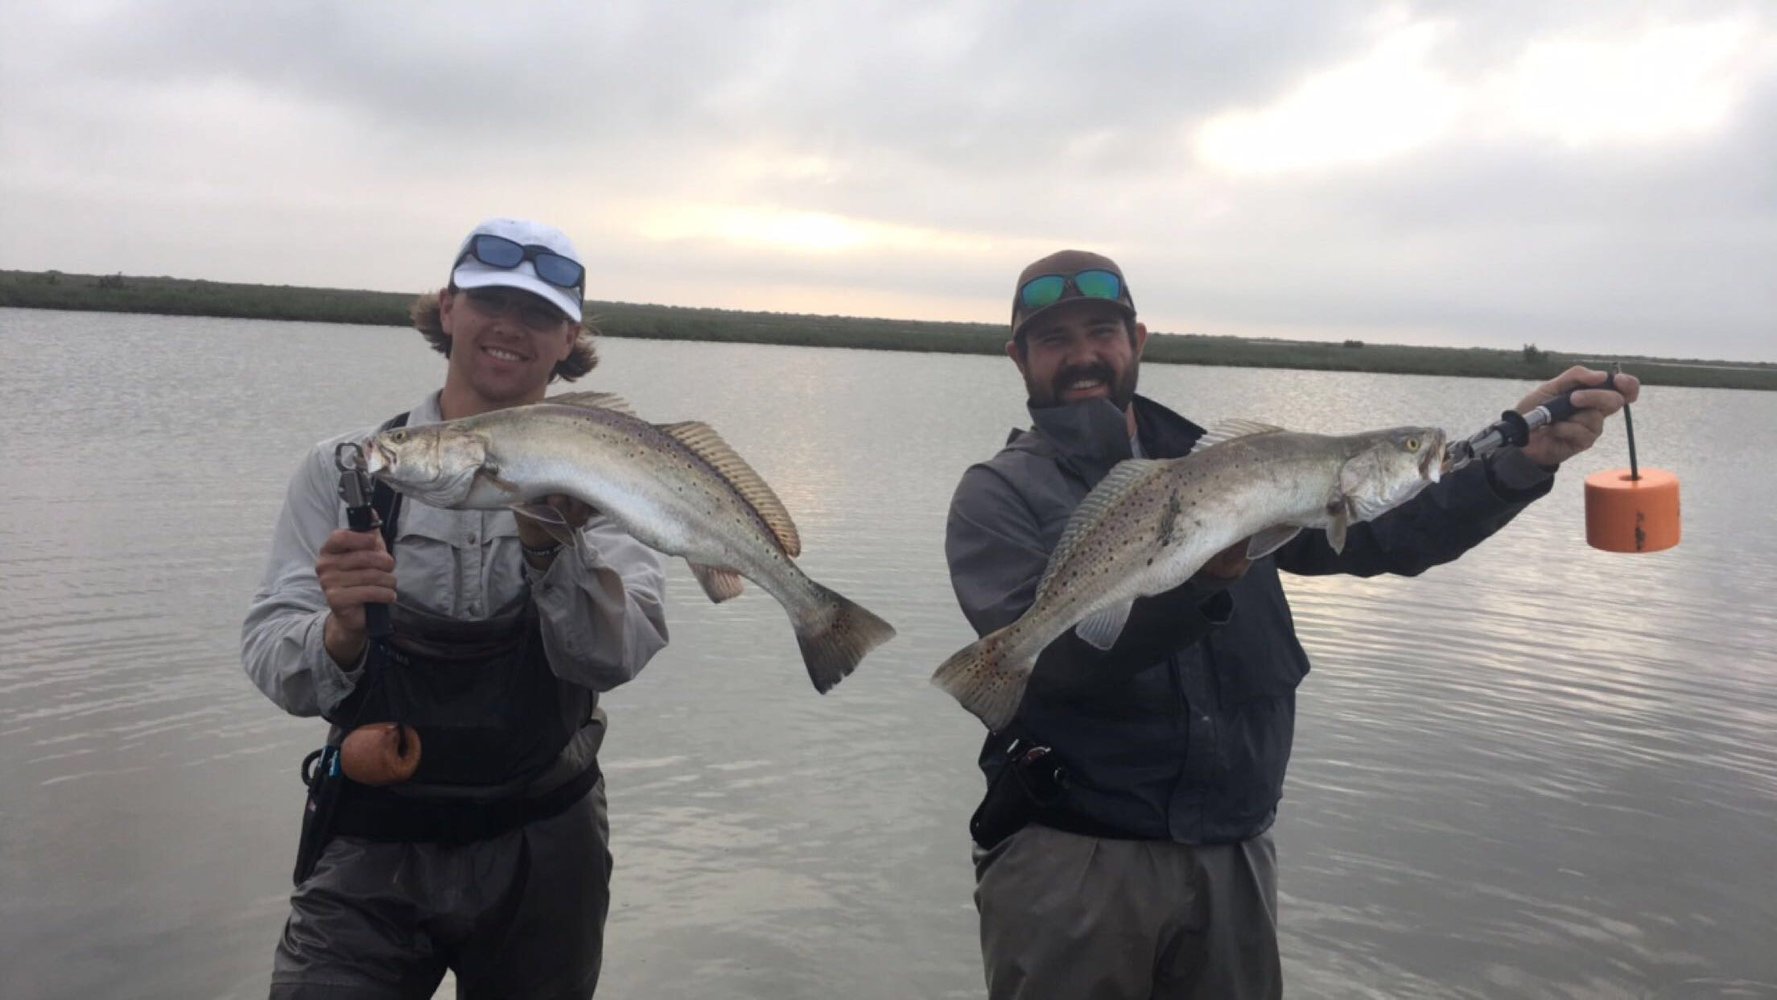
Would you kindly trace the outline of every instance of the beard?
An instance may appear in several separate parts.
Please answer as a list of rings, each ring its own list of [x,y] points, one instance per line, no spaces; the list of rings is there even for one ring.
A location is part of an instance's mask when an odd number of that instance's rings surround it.
[[[1061,369],[1047,385],[1038,384],[1026,375],[1027,392],[1030,406],[1037,408],[1046,408],[1064,405],[1062,397],[1067,387],[1077,381],[1088,379],[1102,381],[1108,388],[1108,398],[1119,410],[1127,410],[1131,403],[1136,389],[1139,369],[1139,358],[1132,358],[1128,366],[1119,374],[1107,364],[1099,362]]]

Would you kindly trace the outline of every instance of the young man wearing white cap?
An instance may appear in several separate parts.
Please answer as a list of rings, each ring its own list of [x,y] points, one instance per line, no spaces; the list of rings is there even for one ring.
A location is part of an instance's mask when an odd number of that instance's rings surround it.
[[[334,447],[366,439],[380,428],[365,428],[314,447],[291,480],[265,574],[243,626],[243,665],[260,690],[292,715],[326,717],[331,747],[360,725],[394,720],[416,735],[418,766],[406,780],[376,788],[343,776],[315,775],[289,919],[275,956],[272,997],[430,996],[448,967],[466,995],[590,997],[598,979],[611,872],[604,788],[596,757],[606,725],[597,694],[631,679],[666,642],[660,559],[611,523],[569,497],[549,499],[580,532],[577,544],[561,546],[539,527],[508,512],[444,510],[378,489],[379,532],[348,528]],[[382,427],[431,423],[541,401],[552,379],[574,380],[596,364],[590,329],[583,321],[584,265],[569,239],[552,226],[495,218],[477,226],[458,250],[446,289],[415,304],[415,325],[448,360],[444,386]],[[385,641],[369,637],[366,607],[388,607],[393,634]]]

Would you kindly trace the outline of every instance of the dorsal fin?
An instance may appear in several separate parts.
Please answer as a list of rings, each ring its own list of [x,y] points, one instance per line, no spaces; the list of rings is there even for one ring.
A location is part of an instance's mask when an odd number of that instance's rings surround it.
[[[1128,459],[1119,463],[1092,489],[1070,517],[1058,542],[1052,551],[1045,571],[1037,586],[1038,599],[1045,593],[1056,568],[1067,562],[1074,546],[1098,525],[1106,511],[1116,506],[1128,492],[1146,479],[1156,467],[1164,464],[1164,460],[1144,459]]]
[[[795,557],[800,554],[799,536],[788,511],[762,478],[736,454],[726,442],[707,424],[697,421],[654,425],[707,462],[751,505],[774,535],[787,555]]]
[[[635,414],[629,403],[622,397],[614,393],[583,391],[563,394],[545,398],[542,402],[551,404],[592,409],[605,409],[631,416]]]
[[[1191,450],[1192,455],[1215,445],[1240,438],[1264,434],[1285,432],[1283,428],[1253,420],[1235,418],[1219,422],[1195,442]]]

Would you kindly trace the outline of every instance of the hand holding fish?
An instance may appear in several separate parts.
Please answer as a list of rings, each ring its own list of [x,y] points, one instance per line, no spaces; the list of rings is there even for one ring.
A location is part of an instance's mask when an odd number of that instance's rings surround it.
[[[597,511],[594,507],[565,494],[551,494],[526,504],[516,519],[518,533],[522,546],[533,549],[547,548],[559,542],[566,543],[562,538],[564,534],[570,537],[588,522]]]
[[[1209,559],[1198,572],[1200,576],[1207,577],[1212,585],[1224,586],[1242,577],[1253,563],[1248,554],[1250,539],[1241,539]]]
[[[1528,442],[1522,450],[1526,458],[1545,467],[1554,467],[1591,447],[1602,433],[1605,419],[1638,398],[1639,382],[1634,376],[1623,374],[1614,375],[1614,390],[1602,388],[1612,376],[1605,372],[1574,366],[1531,392],[1516,407],[1517,412],[1524,413],[1576,389],[1573,401],[1578,410],[1568,420],[1560,420],[1532,431]]]
[[[396,600],[394,559],[387,551],[380,533],[342,529],[334,531],[320,549],[316,564],[316,575],[330,612],[324,627],[324,644],[330,656],[341,666],[353,665],[362,653],[367,640],[364,606],[368,603],[392,603]]]

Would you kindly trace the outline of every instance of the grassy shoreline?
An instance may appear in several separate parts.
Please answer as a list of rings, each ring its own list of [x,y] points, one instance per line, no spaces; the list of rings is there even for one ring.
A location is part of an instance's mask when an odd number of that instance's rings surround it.
[[[13,307],[406,326],[413,294],[214,282],[203,280],[0,270],[0,306]],[[1006,335],[1003,325],[786,314],[588,301],[588,308],[606,337],[741,342],[925,352],[1000,354]],[[1597,357],[1528,346],[1521,350],[1292,341],[1155,333],[1143,357],[1147,362],[1541,380],[1570,363],[1603,364]],[[1777,364],[1719,362],[1625,356],[1618,359],[1648,384],[1777,391]]]

